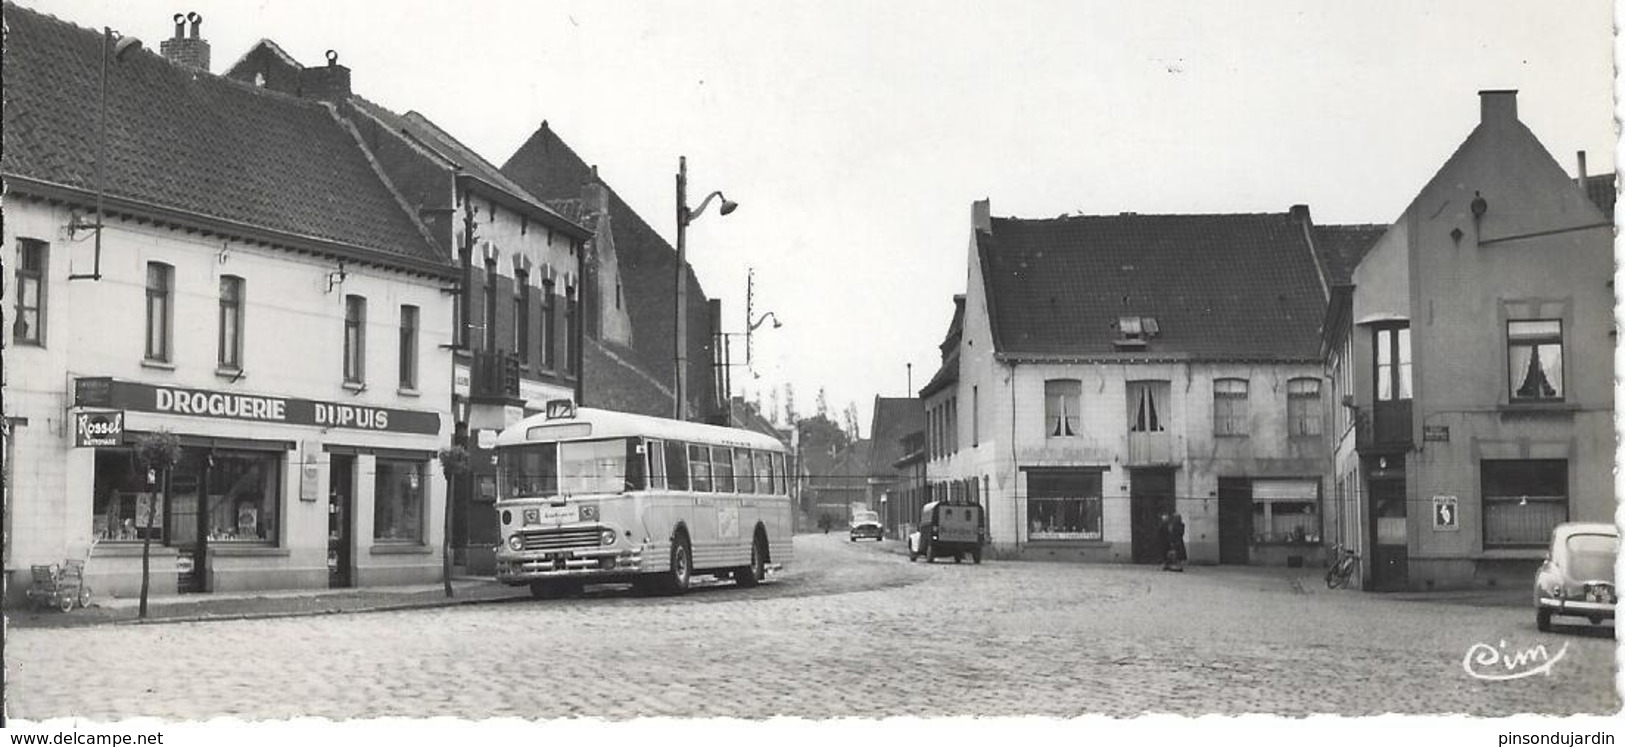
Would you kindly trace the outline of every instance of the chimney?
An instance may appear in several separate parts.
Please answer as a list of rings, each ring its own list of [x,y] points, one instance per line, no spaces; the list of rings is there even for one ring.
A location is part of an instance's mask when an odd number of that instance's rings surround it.
[[[326,52],[327,63],[326,67],[312,67],[302,68],[299,72],[300,95],[306,98],[312,98],[325,101],[335,101],[349,98],[351,94],[351,70],[337,63],[338,53],[331,49]]]
[[[1582,189],[1586,188],[1588,179],[1586,159],[1586,153],[1583,149],[1577,152],[1577,183]]]
[[[165,59],[175,64],[204,72],[210,72],[210,44],[200,36],[201,16],[195,12],[184,14],[174,14],[175,36],[160,43],[160,52]],[[189,21],[191,25],[189,37],[186,33],[186,25]]]
[[[983,199],[973,202],[973,230],[980,232],[991,233],[990,199]]]
[[[1289,219],[1293,224],[1303,226],[1311,225],[1309,207],[1304,204],[1299,204],[1290,206],[1288,215]]]
[[[1517,121],[1516,90],[1481,90],[1479,94],[1481,98],[1481,124],[1500,123],[1508,123]]]

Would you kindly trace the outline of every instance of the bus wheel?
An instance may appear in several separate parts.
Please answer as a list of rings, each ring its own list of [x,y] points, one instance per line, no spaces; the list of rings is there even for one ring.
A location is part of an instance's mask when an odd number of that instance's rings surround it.
[[[749,566],[737,569],[732,573],[738,586],[745,587],[753,587],[757,585],[765,578],[766,570],[765,556],[766,550],[762,536],[758,534],[753,541]]]
[[[688,590],[690,584],[692,569],[692,557],[690,545],[687,535],[683,532],[679,532],[674,538],[671,549],[670,568],[663,579],[663,586],[666,593],[674,595],[682,594]]]

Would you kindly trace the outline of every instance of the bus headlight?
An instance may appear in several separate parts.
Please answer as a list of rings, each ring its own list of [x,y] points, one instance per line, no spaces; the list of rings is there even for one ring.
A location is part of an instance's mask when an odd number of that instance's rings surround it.
[[[510,536],[507,541],[509,548],[514,551],[522,551],[524,543],[523,539],[520,535],[516,534]]]
[[[614,544],[617,540],[616,533],[613,529],[603,529],[600,535],[601,544],[606,546]]]

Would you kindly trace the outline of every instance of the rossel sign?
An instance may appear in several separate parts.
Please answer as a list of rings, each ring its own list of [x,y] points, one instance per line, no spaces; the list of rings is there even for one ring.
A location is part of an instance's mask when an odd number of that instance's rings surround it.
[[[103,378],[82,378],[75,381],[75,405],[87,407],[114,407],[133,411],[383,432],[437,434],[440,428],[440,413],[261,395],[160,386]]]

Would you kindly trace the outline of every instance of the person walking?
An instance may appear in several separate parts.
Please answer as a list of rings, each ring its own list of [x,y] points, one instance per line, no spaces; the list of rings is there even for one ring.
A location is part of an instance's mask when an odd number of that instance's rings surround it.
[[[1185,527],[1181,516],[1176,512],[1169,517],[1167,528],[1168,548],[1166,569],[1177,572],[1183,572],[1187,557],[1184,539]]]
[[[1172,570],[1170,559],[1172,555],[1172,546],[1170,536],[1170,516],[1168,512],[1159,513],[1159,518],[1156,530],[1156,549],[1159,556],[1163,559],[1162,570],[1167,571]]]

